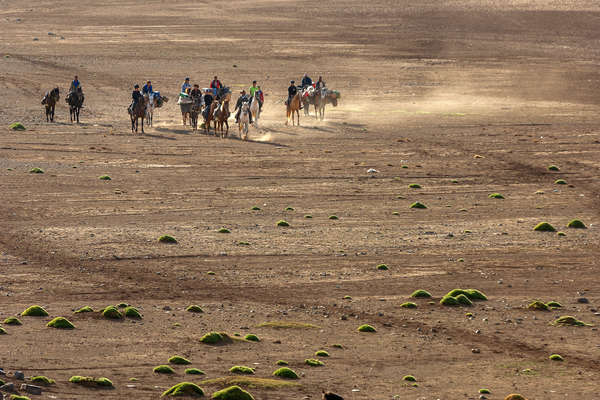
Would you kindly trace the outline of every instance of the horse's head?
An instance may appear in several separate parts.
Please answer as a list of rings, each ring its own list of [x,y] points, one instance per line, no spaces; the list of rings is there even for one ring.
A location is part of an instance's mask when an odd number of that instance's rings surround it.
[[[242,112],[248,112],[249,108],[249,103],[247,101],[243,101],[245,102],[242,102],[242,104],[241,108]]]

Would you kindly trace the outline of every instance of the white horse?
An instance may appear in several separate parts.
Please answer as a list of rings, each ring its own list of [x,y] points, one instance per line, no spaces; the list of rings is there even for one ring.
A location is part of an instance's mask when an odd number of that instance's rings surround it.
[[[249,105],[245,100],[242,104],[239,119],[239,132],[241,140],[247,140],[249,127],[250,116]]]
[[[154,97],[154,93],[149,93],[144,96],[146,100],[146,117],[147,125],[151,127],[153,122],[153,113],[155,106]]]
[[[258,129],[259,129],[258,122],[260,116],[260,112],[259,95],[257,90],[252,98],[249,108],[249,109],[252,115],[253,121],[254,126]]]

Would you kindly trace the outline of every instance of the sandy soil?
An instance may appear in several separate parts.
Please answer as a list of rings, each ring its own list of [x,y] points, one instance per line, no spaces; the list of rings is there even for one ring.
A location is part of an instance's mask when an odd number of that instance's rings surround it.
[[[256,367],[255,377],[270,378],[280,358],[301,375],[296,386],[268,388],[260,385],[248,388],[256,399],[317,399],[322,389],[334,390],[348,399],[478,399],[480,387],[492,390],[491,400],[516,392],[537,400],[598,398],[600,340],[596,327],[556,327],[548,324],[561,315],[572,315],[590,324],[600,324],[598,266],[600,191],[600,107],[600,6],[594,1],[360,1],[352,0],[307,3],[276,0],[215,2],[171,1],[106,1],[0,1],[0,126],[20,121],[28,128],[23,133],[0,128],[1,221],[0,252],[0,319],[17,314],[32,304],[44,305],[51,317],[23,317],[23,326],[3,325],[9,334],[0,336],[0,368],[54,378],[58,383],[32,399],[154,399],[174,383],[187,380],[200,383],[208,395],[224,386],[202,380],[229,376],[233,364]],[[155,88],[173,99],[185,75],[205,87],[215,73],[237,92],[256,78],[268,95],[259,130],[251,127],[249,143],[240,141],[232,121],[232,138],[222,140],[183,128],[174,100],[159,110],[145,135],[131,135],[126,110],[132,85],[151,78]],[[327,109],[325,122],[302,116],[300,127],[285,126],[284,98],[288,81],[304,74],[323,75],[329,86],[343,93],[339,107]],[[96,309],[121,302],[133,304],[145,314],[143,320],[108,321],[95,314],[73,315],[71,311],[87,304]],[[64,95],[73,74],[79,74],[87,98],[80,125],[70,125]],[[481,289],[490,299],[470,307],[443,307],[437,302],[449,290],[460,287]],[[151,372],[175,353],[186,357],[207,374],[196,379],[177,367],[174,377]],[[206,346],[198,339],[208,331],[259,335],[260,343],[238,341],[226,346]],[[64,91],[53,124],[46,123],[40,99],[54,85]],[[96,390],[67,383],[72,375],[106,376],[116,384],[114,390]],[[564,309],[540,313],[526,309],[533,299],[560,301]],[[257,326],[266,321],[304,322],[319,326],[312,329],[277,329]],[[419,287],[433,292],[433,300],[416,300],[418,309],[400,308]],[[54,316],[67,316],[77,327],[71,332],[44,327]],[[303,362],[321,348],[330,352],[324,367],[309,367]],[[540,221],[548,221],[567,236],[532,231]],[[570,229],[565,226],[574,217],[586,222],[587,230]],[[159,245],[158,236],[172,234],[180,244]],[[200,304],[205,312],[196,316],[183,310],[190,304]],[[374,334],[356,332],[363,322],[377,327]],[[417,377],[418,388],[401,380],[407,373]],[[408,208],[416,200],[429,206],[423,211]],[[562,363],[547,359],[554,352],[566,358]],[[274,226],[280,218],[291,223],[289,229]],[[504,200],[487,198],[492,191],[504,194]],[[28,173],[33,167],[43,168],[44,174]],[[560,172],[547,171],[550,164],[559,165]],[[389,271],[375,269],[384,262]]]

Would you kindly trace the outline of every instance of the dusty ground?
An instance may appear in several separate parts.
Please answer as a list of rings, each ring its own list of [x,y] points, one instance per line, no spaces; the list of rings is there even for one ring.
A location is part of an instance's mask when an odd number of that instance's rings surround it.
[[[600,107],[600,7],[593,1],[449,1],[333,1],[307,4],[282,1],[164,2],[14,1],[0,0],[0,126],[21,120],[28,128],[24,133],[1,129],[0,318],[15,315],[33,303],[45,306],[52,316],[69,316],[78,329],[65,332],[44,327],[49,318],[23,317],[23,327],[4,326],[9,335],[0,337],[0,368],[56,378],[57,384],[35,398],[74,399],[154,399],[174,383],[224,377],[232,365],[256,366],[256,377],[269,378],[281,358],[302,375],[295,388],[249,388],[256,399],[317,399],[322,388],[334,390],[348,399],[478,399],[480,387],[490,388],[492,400],[516,392],[534,399],[598,399],[600,340],[596,327],[553,327],[548,324],[559,315],[573,315],[591,324],[599,324],[600,283],[597,278],[599,233]],[[145,135],[131,136],[126,111],[132,84],[151,78],[156,89],[173,98],[186,74],[205,87],[214,73],[237,91],[256,78],[268,95],[260,132],[252,128],[250,143],[192,133],[180,125],[178,107],[172,101],[160,110]],[[327,109],[326,122],[302,117],[300,127],[286,127],[282,102],[288,81],[306,73],[323,75],[329,86],[342,92],[340,107]],[[73,316],[72,310],[88,304],[97,309],[123,301],[141,308],[143,321],[110,322],[95,315]],[[69,125],[64,93],[73,74],[79,74],[87,97],[81,125]],[[477,287],[490,297],[471,308],[439,306],[438,299],[455,287]],[[189,377],[178,366],[176,376],[157,376],[151,370],[175,354],[187,356],[207,377]],[[257,333],[262,342],[210,347],[198,342],[204,332]],[[57,84],[63,91],[55,124],[46,123],[39,102],[44,92]],[[116,389],[101,391],[68,384],[71,375],[108,376]],[[416,310],[398,307],[419,287],[433,292],[435,303],[420,299]],[[312,323],[320,328],[277,330],[256,325],[277,320]],[[533,299],[561,301],[565,309],[546,312],[527,311],[526,306]],[[330,351],[324,367],[310,368],[303,362],[321,348]],[[549,221],[567,236],[531,230],[540,221]],[[156,239],[165,233],[177,237],[179,245],[160,245]],[[565,228],[574,217],[588,224],[586,231]],[[356,328],[365,322],[377,327],[377,334],[357,333]],[[200,304],[206,312],[197,316],[183,311],[190,304]],[[417,377],[418,388],[401,381],[406,373]],[[200,383],[208,395],[223,385]],[[414,200],[427,204],[427,210],[408,209]],[[564,363],[547,360],[551,353],[561,353]],[[274,226],[280,218],[291,222],[289,229]],[[504,201],[487,198],[491,192],[503,193]],[[44,168],[45,174],[29,174],[32,167]],[[560,172],[547,171],[549,164],[559,165]],[[562,177],[569,185],[553,184]],[[375,269],[386,262],[389,271]],[[216,233],[225,226],[231,234]],[[590,303],[576,303],[584,295]]]

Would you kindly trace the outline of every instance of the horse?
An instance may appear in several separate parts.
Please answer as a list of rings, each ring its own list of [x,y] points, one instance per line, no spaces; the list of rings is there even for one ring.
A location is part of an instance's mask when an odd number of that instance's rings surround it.
[[[299,113],[301,101],[301,95],[299,91],[298,93],[292,97],[286,105],[287,109],[287,116],[286,125],[288,125],[291,116],[292,123],[294,126],[294,112],[296,112],[298,121],[298,126],[301,124],[299,123],[300,117],[300,113]]]
[[[56,104],[59,100],[60,96],[59,95],[59,89],[60,88],[56,87],[49,92],[48,91],[42,100],[41,104],[45,105],[45,111],[47,122],[53,122],[54,118]]]
[[[241,106],[241,108],[238,125],[240,138],[243,140],[247,140],[248,138],[249,123],[250,119],[250,113],[248,101],[244,101]]]
[[[138,119],[141,118],[141,129],[144,134],[144,119],[146,115],[146,102],[141,100],[136,103],[128,108],[128,111],[131,119],[132,127],[132,133],[134,132],[134,128],[136,133],[138,132]]]
[[[192,107],[192,99],[188,97],[180,96],[177,102],[180,106],[182,117],[183,126],[185,127],[186,126],[187,118],[191,116],[190,115]],[[189,94],[190,91],[189,88],[186,90],[186,94]]]
[[[326,103],[327,89],[324,87],[316,90],[314,97],[314,101],[315,115],[316,118],[322,120],[324,119],[325,107]]]
[[[168,102],[168,98],[165,96],[160,96],[159,92],[153,92],[144,95],[146,103],[146,119],[148,127],[153,125],[153,115],[154,109],[162,107],[163,102]]]
[[[217,130],[219,129],[221,133],[221,138],[224,138],[228,136],[228,130],[229,128],[228,123],[228,119],[230,115],[229,106],[229,100],[224,100],[214,112],[214,123],[215,135],[217,135]],[[224,124],[226,127],[226,132],[223,131]]]
[[[335,393],[323,390],[322,393],[322,400],[345,400],[341,396]]]
[[[205,107],[202,113],[204,120],[204,125],[205,133],[208,134],[210,133],[210,123],[214,118],[214,114],[216,109],[219,105],[220,104],[216,101],[212,101],[209,105],[205,106]],[[216,135],[216,128],[215,130],[215,137]]]
[[[260,116],[260,112],[259,95],[258,91],[255,91],[254,96],[252,96],[251,101],[249,107],[249,109],[252,115],[254,125],[258,130],[258,120]]]
[[[192,102],[193,100],[189,114],[190,118],[190,124],[194,132],[195,131],[197,130],[198,116],[202,109],[202,107],[204,103],[203,96],[199,95],[201,96],[198,96],[192,97]]]
[[[69,93],[65,99],[67,104],[69,105],[70,117],[70,122],[73,123],[75,119],[78,124],[79,121],[80,110],[82,107],[84,100],[84,96],[81,87],[77,87],[77,89]]]
[[[309,108],[310,110],[310,105],[314,105],[315,97],[316,91],[315,93],[315,89],[312,85],[302,89],[302,102],[305,116],[309,116],[310,115]]]
[[[331,90],[327,90],[325,97],[325,104],[331,104],[335,107],[337,107],[338,103],[339,92]]]

